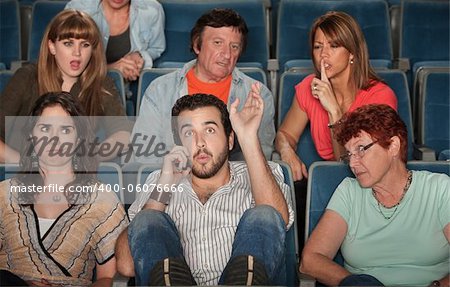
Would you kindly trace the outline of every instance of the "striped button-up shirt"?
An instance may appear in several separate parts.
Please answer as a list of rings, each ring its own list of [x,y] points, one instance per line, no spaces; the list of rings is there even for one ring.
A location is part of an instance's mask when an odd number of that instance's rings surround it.
[[[202,204],[195,193],[189,180],[184,178],[180,183],[182,192],[174,192],[165,211],[171,217],[177,227],[186,260],[196,281],[200,285],[216,285],[230,257],[235,234],[239,221],[245,211],[255,206],[255,201],[251,192],[251,185],[247,165],[243,162],[229,162],[230,172],[230,181],[213,193],[206,203]],[[278,164],[270,162],[269,165],[276,180],[279,185],[288,205],[289,213],[289,221],[287,229],[291,226],[294,220],[294,214],[289,186],[285,184],[281,168]],[[138,193],[136,200],[129,209],[130,220],[140,211],[149,198],[151,192]],[[145,183],[149,186],[158,182],[160,171],[156,171],[149,175]]]

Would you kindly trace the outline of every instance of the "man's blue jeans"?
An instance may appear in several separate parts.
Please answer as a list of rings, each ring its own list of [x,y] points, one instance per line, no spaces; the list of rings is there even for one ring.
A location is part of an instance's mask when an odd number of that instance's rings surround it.
[[[243,214],[238,225],[232,248],[232,252],[230,260],[235,257],[241,255],[251,255],[264,265],[269,279],[271,280],[271,284],[279,285],[285,283],[285,247],[286,225],[280,214],[272,206],[262,205],[248,210]],[[150,272],[157,262],[169,257],[183,257],[183,251],[178,232],[173,221],[166,213],[153,210],[143,210],[137,214],[129,226],[128,231],[128,237],[131,252],[134,262],[136,285],[148,285]],[[220,278],[219,283],[223,282],[223,278]]]

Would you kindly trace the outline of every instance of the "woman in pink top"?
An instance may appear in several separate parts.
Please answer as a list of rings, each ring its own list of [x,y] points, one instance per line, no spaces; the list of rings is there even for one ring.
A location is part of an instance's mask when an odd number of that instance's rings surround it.
[[[294,180],[300,180],[307,176],[307,168],[296,153],[297,143],[306,126],[310,121],[311,134],[316,148],[320,156],[326,160],[338,160],[343,151],[343,147],[339,145],[333,135],[333,125],[341,118],[344,113],[353,111],[360,106],[373,103],[384,103],[397,110],[397,100],[393,91],[378,77],[370,66],[368,51],[364,36],[358,24],[352,17],[345,13],[332,11],[316,19],[312,27],[310,35],[311,54],[314,63],[315,73],[307,77],[295,87],[296,95],[291,107],[278,131],[275,142],[275,148],[281,154],[281,159],[289,164],[293,172]]]

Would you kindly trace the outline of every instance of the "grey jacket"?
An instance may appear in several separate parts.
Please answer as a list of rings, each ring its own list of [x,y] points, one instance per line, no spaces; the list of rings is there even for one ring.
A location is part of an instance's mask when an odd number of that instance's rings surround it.
[[[131,140],[135,145],[134,161],[142,163],[153,163],[158,164],[162,163],[162,152],[157,153],[153,152],[157,144],[160,144],[159,150],[164,143],[165,151],[170,151],[174,144],[171,126],[171,111],[176,100],[183,96],[188,94],[188,90],[186,74],[195,65],[196,59],[185,64],[182,68],[158,78],[153,81],[146,90],[140,106],[140,110],[133,130]],[[273,148],[273,142],[275,137],[274,114],[274,100],[270,91],[266,86],[262,85],[261,90],[261,95],[264,101],[264,114],[258,131],[258,135],[265,157],[270,159]],[[235,68],[232,73],[232,82],[227,106],[229,107],[236,98],[240,99],[239,110],[243,107],[250,91],[252,83],[256,81]],[[242,155],[233,157],[233,160],[243,159]],[[142,145],[140,152],[136,149],[138,145]],[[153,135],[153,144],[151,141]]]

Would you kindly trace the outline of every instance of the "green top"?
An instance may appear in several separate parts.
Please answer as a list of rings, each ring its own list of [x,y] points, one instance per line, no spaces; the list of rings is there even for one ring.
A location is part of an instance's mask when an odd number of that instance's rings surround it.
[[[335,211],[347,222],[348,230],[341,247],[341,251],[345,261],[345,268],[350,272],[356,274],[368,274],[375,277],[387,286],[427,286],[434,280],[442,279],[449,271],[449,244],[443,232],[444,227],[450,222],[450,179],[447,175],[434,173],[426,171],[413,171],[413,177],[411,185],[395,212],[395,208],[387,209],[378,204],[370,188],[361,188],[357,180],[352,178],[347,178],[339,185],[326,208]],[[389,220],[384,217],[392,216]]]

